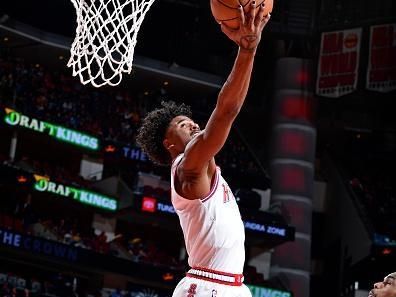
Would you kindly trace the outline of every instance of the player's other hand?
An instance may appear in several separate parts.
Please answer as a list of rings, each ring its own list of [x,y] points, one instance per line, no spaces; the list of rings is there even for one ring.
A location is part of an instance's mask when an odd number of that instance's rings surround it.
[[[256,2],[252,1],[250,5],[249,10],[245,13],[243,8],[240,4],[239,10],[240,18],[240,25],[238,29],[232,29],[223,23],[221,23],[221,29],[225,35],[238,44],[241,50],[251,51],[255,51],[261,39],[261,34],[263,29],[266,25],[270,18],[270,14],[264,16],[265,10],[264,11],[265,3],[264,1],[258,10],[256,8]]]

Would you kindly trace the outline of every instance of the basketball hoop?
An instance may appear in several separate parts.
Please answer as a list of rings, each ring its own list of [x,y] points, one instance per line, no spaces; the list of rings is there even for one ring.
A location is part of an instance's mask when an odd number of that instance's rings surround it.
[[[77,16],[77,21],[76,36],[71,47],[71,56],[68,62],[67,66],[73,68],[73,76],[79,76],[81,82],[83,85],[90,83],[95,87],[100,87],[105,85],[116,86],[121,82],[123,74],[131,72],[135,46],[137,42],[137,35],[143,20],[147,12],[155,0],[71,0],[76,10]]]

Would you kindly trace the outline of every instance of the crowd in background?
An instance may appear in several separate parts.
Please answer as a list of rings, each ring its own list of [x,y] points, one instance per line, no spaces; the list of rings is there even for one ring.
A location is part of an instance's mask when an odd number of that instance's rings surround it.
[[[51,122],[62,124],[69,128],[87,132],[104,139],[129,143],[134,141],[133,137],[141,116],[147,109],[147,105],[153,101],[143,99],[144,94],[138,94],[132,98],[128,91],[118,91],[114,94],[112,90],[107,89],[101,90],[84,87],[68,76],[62,73],[52,72],[42,66],[29,64],[20,59],[9,58],[11,59],[0,59],[0,95],[2,104],[11,104],[21,113]]]
[[[29,64],[22,59],[0,57],[0,108],[11,107],[24,114],[43,120],[88,133],[103,140],[135,147],[135,134],[142,118],[163,99],[168,99],[165,88],[139,93],[133,93],[129,90],[118,89],[114,94],[113,89],[95,89],[85,87],[65,73],[51,71],[40,65]],[[34,235],[77,247],[89,249],[95,252],[124,258],[135,262],[178,267],[182,268],[183,264],[173,255],[165,254],[163,250],[159,250],[156,242],[125,232],[119,237],[110,239],[102,232],[96,234],[92,228],[84,228],[85,224],[49,217],[44,217],[29,210],[29,203],[11,213],[1,213],[0,218],[0,226],[23,232],[30,232]],[[372,166],[368,162],[366,167],[352,168],[350,185],[364,206],[376,232],[396,239],[396,193],[394,183],[394,175],[389,171],[382,171],[383,165]],[[234,131],[216,160],[233,189],[262,186],[266,176],[239,135]],[[13,163],[23,170],[44,175],[70,183],[89,188],[91,183],[63,166],[47,160],[37,160],[27,155],[22,155]],[[145,165],[131,168],[127,170],[136,174],[136,168],[142,168],[150,173],[153,167]],[[253,282],[260,283],[263,278],[252,272]],[[201,110],[199,121],[207,116],[207,110]],[[8,157],[0,154],[0,161],[8,163]],[[360,166],[367,161],[362,159]],[[162,178],[168,178],[167,172]],[[346,167],[351,165],[344,161]],[[117,173],[113,169],[108,172]]]
[[[326,151],[329,155],[336,166],[340,175],[344,181],[354,203],[356,210],[370,235],[373,241],[374,246],[378,243],[379,247],[386,243],[386,241],[395,242],[396,238],[396,176],[395,171],[396,163],[394,146],[395,144],[395,134],[390,130],[384,130],[382,126],[378,128],[365,132],[344,130],[339,132],[339,137],[332,142],[327,144]],[[377,116],[383,115],[380,111]],[[320,161],[321,154],[317,157]]]
[[[81,296],[77,293],[79,282],[78,278],[74,274],[68,273],[57,273],[53,272],[51,273],[47,272],[40,275],[36,272],[37,277],[35,276],[27,275],[23,272],[19,273],[11,272],[0,269],[0,297],[51,297],[49,296],[58,297],[74,297]]]
[[[385,163],[381,170],[374,170],[375,166],[363,171],[355,171],[354,177],[350,180],[350,184],[353,190],[357,195],[360,201],[364,207],[376,232],[382,235],[388,236],[391,238],[396,239],[396,192],[394,174],[383,171],[386,167]]]
[[[39,275],[39,278],[22,272],[18,273],[2,270],[0,270],[0,297],[139,297],[142,291],[148,291],[155,292],[158,290],[149,288],[145,289],[144,286],[140,285],[132,290],[116,288],[104,288],[101,290],[91,290],[87,289],[83,279],[79,278],[76,273],[70,272],[63,273],[47,272],[35,273]],[[272,287],[275,284],[263,281],[263,276],[255,271],[254,267],[248,266],[245,275],[245,283]],[[171,296],[171,290],[170,292],[161,294],[160,296]]]
[[[34,206],[35,201],[38,203],[29,193],[25,199],[20,199],[16,204],[13,212],[8,211],[5,205],[1,208],[4,210],[0,212],[0,227],[5,229],[19,232],[23,234],[28,234],[49,240],[58,242],[75,247],[91,250],[93,252],[122,258],[129,261],[154,265],[163,265],[170,267],[184,269],[184,264],[177,259],[178,250],[169,248],[167,250],[161,242],[166,242],[166,239],[157,238],[155,239],[144,236],[144,232],[138,232],[139,228],[135,225],[123,223],[116,226],[116,230],[110,234],[92,227],[93,219],[82,213],[81,215],[68,216],[67,213],[61,214],[41,211],[37,211]]]
[[[12,212],[4,199],[1,204],[0,221],[0,228],[57,242],[77,248],[86,249],[105,256],[118,257],[139,264],[155,267],[171,268],[183,271],[187,269],[186,258],[181,259],[180,249],[183,242],[175,240],[170,242],[167,239],[168,233],[153,229],[149,226],[144,226],[124,221],[117,221],[116,227],[113,233],[109,234],[92,228],[93,219],[88,217],[88,213],[81,212],[80,214],[71,216],[54,211],[50,213],[38,212],[34,204],[43,204],[34,196],[29,194],[23,199],[7,199],[15,202]],[[71,295],[73,282],[70,277],[59,275],[58,278],[65,281],[61,283],[51,279],[32,279],[20,281],[18,286],[16,280],[20,278],[9,274],[7,281],[0,277],[0,285],[2,289],[0,297],[29,296],[86,296],[84,295]],[[247,265],[245,273],[246,282],[257,285],[269,285],[268,281],[265,281],[263,275],[257,272],[255,268]],[[111,295],[107,295],[103,292],[96,296],[112,296],[118,293],[125,297],[129,296],[125,290],[122,294],[113,289]],[[16,295],[12,295],[14,291]]]
[[[51,71],[40,65],[29,64],[22,59],[0,57],[0,108],[11,107],[24,114],[38,119],[62,125],[68,128],[88,133],[102,140],[131,146],[135,145],[135,134],[143,116],[163,99],[169,99],[164,88],[142,93],[133,93],[129,90],[120,90],[114,93],[113,89],[96,89],[84,87],[77,81],[65,74]],[[176,252],[159,245],[159,242],[140,234],[133,233],[133,228],[117,230],[116,235],[110,238],[103,232],[95,232],[90,223],[53,216],[35,211],[32,205],[32,199],[28,196],[26,200],[18,202],[13,210],[0,215],[0,226],[6,228],[80,248],[92,250],[94,252],[123,258],[134,262],[185,269],[185,263],[179,260]],[[233,187],[248,187],[256,181],[261,185],[264,173],[257,165],[246,145],[242,142],[235,130],[216,160]],[[67,184],[78,185],[89,188],[91,182],[84,179],[64,166],[45,159],[38,160],[25,152],[11,164],[27,172],[48,176],[55,180],[61,180]],[[263,276],[252,271],[246,277],[257,282],[263,282]],[[207,116],[207,110],[198,110],[198,120],[201,126]],[[144,166],[131,167],[129,171],[137,172],[136,168],[151,172],[153,167],[145,163]],[[187,102],[195,112],[196,104]],[[3,153],[2,162],[10,162]],[[168,179],[168,171],[162,178]],[[206,106],[199,101],[200,107]]]
[[[85,179],[80,175],[73,172],[69,169],[59,164],[55,164],[52,162],[45,160],[37,160],[33,158],[26,155],[22,155],[18,160],[13,163],[16,167],[26,172],[26,173],[35,174],[48,177],[55,181],[62,182],[69,185],[73,185],[81,187],[90,187],[91,183],[90,181]],[[7,159],[5,161],[8,165]]]
[[[135,146],[135,136],[141,120],[147,112],[157,106],[162,99],[168,100],[166,89],[161,88],[140,93],[118,88],[116,92],[108,88],[96,89],[83,86],[69,75],[59,72],[53,72],[40,65],[29,64],[22,59],[0,56],[0,107],[12,107],[22,113],[35,118],[63,125],[68,128],[89,133],[103,141],[110,141],[127,145]],[[257,162],[235,131],[218,156],[217,161],[224,171],[234,188],[251,184],[261,185],[266,178],[265,172],[259,167]],[[43,172],[60,176],[67,176],[73,178],[77,174],[68,172],[58,164],[50,164],[45,160],[29,160],[33,165],[34,169],[38,168]],[[198,121],[204,122],[203,118],[207,117],[208,110],[202,110],[203,106],[209,106],[195,100],[186,101],[191,104]],[[19,162],[25,162],[30,156],[23,156]]]

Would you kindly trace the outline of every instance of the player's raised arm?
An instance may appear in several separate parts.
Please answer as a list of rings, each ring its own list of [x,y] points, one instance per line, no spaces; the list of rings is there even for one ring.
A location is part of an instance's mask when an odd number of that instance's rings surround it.
[[[241,6],[240,9],[240,27],[236,30],[232,30],[221,23],[221,28],[224,33],[240,47],[232,70],[227,80],[223,86],[218,96],[217,103],[204,130],[197,135],[187,146],[185,150],[185,157],[183,161],[183,167],[188,170],[200,172],[223,146],[229,134],[230,129],[244,102],[246,97],[250,81],[254,58],[256,50],[261,38],[261,33],[271,15],[264,16],[264,6],[263,4],[257,12],[254,0],[250,9],[246,14]]]

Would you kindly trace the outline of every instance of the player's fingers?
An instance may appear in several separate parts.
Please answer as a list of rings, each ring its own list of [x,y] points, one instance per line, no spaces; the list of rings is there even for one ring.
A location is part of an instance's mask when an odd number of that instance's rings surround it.
[[[239,11],[240,23],[241,25],[245,25],[246,20],[245,17],[244,9],[243,9],[242,5],[239,5],[238,9]]]
[[[262,20],[260,26],[260,30],[262,30],[268,22],[270,19],[271,18],[271,14],[269,12]]]
[[[249,24],[248,22],[249,27],[253,29],[253,27],[256,15],[256,3],[257,2],[253,1],[252,0],[249,12]]]
[[[260,23],[261,23],[265,16],[264,17],[265,11],[265,2],[264,2],[260,5],[259,10],[256,16],[254,23],[255,26],[258,27]]]

